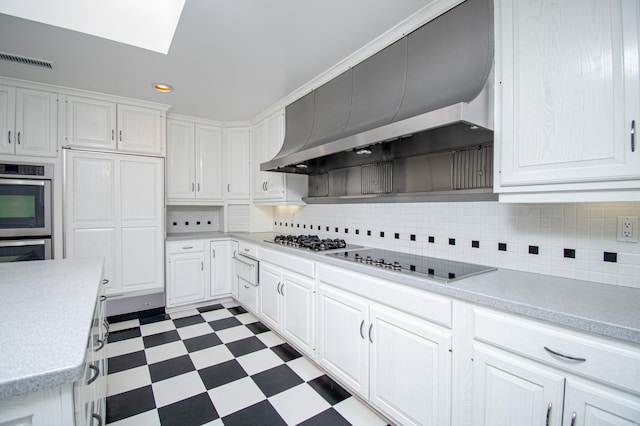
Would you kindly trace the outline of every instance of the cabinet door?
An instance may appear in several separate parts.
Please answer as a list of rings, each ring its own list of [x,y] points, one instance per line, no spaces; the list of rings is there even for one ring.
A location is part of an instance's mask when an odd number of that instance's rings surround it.
[[[231,128],[227,130],[227,168],[227,198],[233,200],[248,200],[250,195],[250,133],[248,128]]]
[[[260,266],[260,313],[266,323],[278,330],[281,328],[282,295],[281,294],[282,279],[281,272],[278,268],[271,267],[263,262]]]
[[[256,125],[252,128],[252,153],[253,165],[252,170],[254,171],[253,176],[253,199],[264,199],[267,195],[267,189],[268,173],[260,171],[260,164],[266,161],[268,148],[267,145],[267,123],[266,120]]]
[[[284,336],[288,338],[300,348],[304,350],[309,355],[313,356],[314,350],[314,329],[315,325],[314,294],[314,281],[285,272],[283,274],[283,284],[281,287],[281,291],[283,302],[283,312],[282,329]]]
[[[16,145],[15,150],[16,154],[55,157],[57,153],[57,122],[58,116],[57,107],[58,96],[54,93],[22,89],[16,89]]]
[[[117,212],[116,205],[116,162],[114,158],[103,156],[95,156],[77,152],[66,151],[65,172],[67,184],[65,194],[65,257],[70,258],[99,257],[104,258],[104,278],[108,280],[107,292],[111,292],[120,288],[121,281],[116,265],[116,248],[119,244]]]
[[[0,85],[0,153],[7,154],[14,154],[16,142],[15,123],[15,88]]]
[[[601,385],[593,383],[588,383],[572,379],[567,379],[565,395],[564,425],[585,426],[628,426],[640,424],[640,398],[631,395],[618,392]]]
[[[181,121],[171,119],[167,121],[167,198],[172,199],[193,199],[195,195],[195,153],[194,124],[189,122]]]
[[[258,287],[251,284],[247,282],[243,279],[238,277],[237,279],[238,285],[238,300],[248,309],[253,313],[258,314]]]
[[[210,296],[217,296],[231,293],[232,272],[231,263],[234,243],[228,241],[216,242],[212,241],[210,244],[210,258],[211,262],[210,281]]]
[[[86,148],[116,150],[116,104],[114,103],[91,99],[68,96],[66,103],[67,127],[66,144],[70,146],[86,147]]]
[[[371,341],[370,368],[370,401],[397,422],[404,425],[442,425],[450,423],[451,389],[451,332],[414,317],[383,306],[372,305],[369,312],[371,324],[367,338]]]
[[[158,110],[120,104],[117,106],[118,136],[118,150],[126,152],[161,155],[163,154],[163,119],[162,112]]]
[[[281,112],[272,116],[267,119],[267,147],[264,161],[270,161],[280,150],[284,140],[284,114]],[[267,198],[272,199],[280,199],[284,198],[285,184],[285,173],[265,172],[267,179]]]
[[[164,257],[163,211],[164,205],[164,163],[162,158],[131,156],[120,156],[118,171],[118,183],[119,211],[121,239],[119,252],[120,257],[122,288],[126,291],[133,291],[149,289],[159,289],[164,287],[163,261]]]
[[[640,126],[640,106],[638,68],[638,23],[640,19],[640,4],[635,0],[590,1],[587,8],[582,0],[531,0],[521,1],[501,0],[496,3],[496,16],[497,126],[496,141],[499,145],[501,167],[497,175],[503,188],[511,186],[633,179],[640,177],[640,146],[632,152],[630,131],[633,119]]]
[[[368,320],[368,303],[360,297],[325,286],[321,285],[319,294],[318,339],[318,362],[341,379],[362,397],[368,398],[369,380],[369,343],[365,336]]]
[[[170,255],[168,262],[168,271],[169,275],[167,285],[167,305],[168,307],[205,300],[205,254],[201,252],[198,253],[178,254]]]
[[[220,128],[216,127],[200,125],[195,125],[196,151],[196,169],[197,173],[196,186],[196,198],[206,200],[222,200],[223,196],[222,189],[222,132]]]
[[[564,377],[533,362],[512,354],[491,348],[474,342],[473,359],[472,414],[473,426],[550,425],[562,425]]]

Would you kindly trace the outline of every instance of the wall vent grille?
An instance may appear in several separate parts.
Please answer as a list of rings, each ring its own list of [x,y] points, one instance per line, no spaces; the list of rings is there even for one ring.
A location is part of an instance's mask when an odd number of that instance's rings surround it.
[[[3,52],[0,52],[0,60],[19,64],[41,68],[50,70],[53,69],[53,63],[49,61],[26,57]]]

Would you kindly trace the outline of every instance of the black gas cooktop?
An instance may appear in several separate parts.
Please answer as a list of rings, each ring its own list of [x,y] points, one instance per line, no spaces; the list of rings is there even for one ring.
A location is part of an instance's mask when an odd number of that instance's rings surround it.
[[[306,249],[314,251],[324,251],[341,249],[343,250],[358,249],[363,247],[361,246],[347,244],[344,239],[321,238],[316,235],[277,235],[273,241],[267,240],[265,241],[296,248]]]
[[[474,275],[494,270],[497,268],[480,265],[422,256],[371,248],[363,248],[354,250],[328,253],[325,255],[337,258],[394,271],[401,273],[414,274],[423,276],[445,282],[450,282]]]

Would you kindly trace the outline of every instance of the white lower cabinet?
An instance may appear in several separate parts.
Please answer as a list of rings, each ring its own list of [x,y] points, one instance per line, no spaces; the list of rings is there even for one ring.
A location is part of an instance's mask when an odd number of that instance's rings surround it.
[[[260,265],[260,305],[259,312],[264,321],[275,330],[280,332],[296,346],[313,357],[314,349],[314,319],[315,315],[314,304],[314,281],[270,264],[263,262]]]
[[[507,314],[476,308],[474,318],[472,369],[472,417],[474,426],[543,425],[585,426],[598,425],[624,426],[640,424],[640,350],[635,346],[594,337]]]
[[[449,424],[451,397],[451,331],[416,317],[321,283],[318,302],[319,312],[318,360],[321,365],[390,418],[399,424],[408,425],[438,425]]]
[[[166,304],[168,308],[195,303],[203,302],[231,294],[231,257],[235,243],[230,241],[188,240],[182,241],[167,242],[167,271]]]

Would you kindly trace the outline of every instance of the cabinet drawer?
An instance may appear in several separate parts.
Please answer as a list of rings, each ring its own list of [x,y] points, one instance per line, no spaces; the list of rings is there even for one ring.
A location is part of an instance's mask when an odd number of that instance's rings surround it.
[[[276,251],[266,249],[262,249],[260,255],[261,261],[267,262],[280,267],[297,273],[314,279],[315,273],[315,263],[314,261],[298,257],[292,256]]]
[[[185,241],[172,242],[168,244],[167,251],[171,254],[183,253],[200,252],[204,251],[205,247],[205,240],[189,240]]]
[[[238,241],[238,250],[241,254],[252,257],[256,259],[258,258],[258,248],[256,245],[246,242],[242,241]]]
[[[616,342],[547,324],[481,308],[475,308],[474,313],[475,322],[474,339],[479,340],[572,373],[603,382],[636,393],[640,393],[640,347],[622,342]],[[568,359],[567,355],[578,359]]]
[[[328,284],[359,295],[363,295],[370,299],[448,328],[452,327],[452,303],[451,299],[408,286],[384,280],[367,275],[322,264],[318,264],[318,276],[321,282]]]

